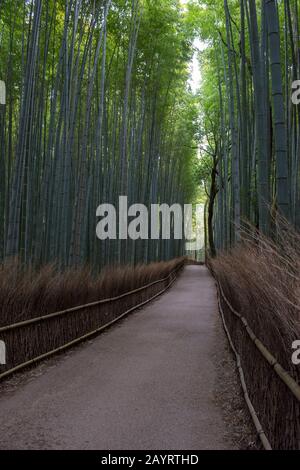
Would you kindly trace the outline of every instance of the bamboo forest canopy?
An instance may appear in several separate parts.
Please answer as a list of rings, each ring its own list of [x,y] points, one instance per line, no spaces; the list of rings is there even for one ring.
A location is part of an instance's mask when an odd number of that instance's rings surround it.
[[[0,106],[0,260],[16,256],[27,264],[39,265],[56,261],[62,267],[88,263],[96,267],[115,262],[136,262],[170,258],[183,254],[183,242],[179,240],[123,242],[111,240],[101,244],[96,238],[96,209],[99,204],[108,202],[117,206],[119,195],[128,195],[128,203],[188,203],[193,200],[196,188],[195,171],[196,150],[195,141],[198,113],[197,100],[188,87],[189,65],[193,52],[194,16],[179,0],[0,0],[0,80],[6,83],[6,104]]]
[[[14,257],[36,267],[53,261],[63,268],[87,263],[97,268],[110,263],[133,263],[167,259],[184,254],[184,240],[108,240],[100,243],[96,236],[96,208],[106,202],[118,207],[119,195],[127,195],[129,204],[183,204],[194,202],[199,195],[198,186],[201,181],[208,195],[207,210],[208,239],[212,256],[219,249],[227,249],[240,240],[243,221],[249,221],[264,234],[273,236],[280,214],[299,230],[300,224],[300,93],[299,0],[92,0],[0,0],[0,261]],[[201,85],[197,93],[192,92],[190,84],[190,66],[197,43],[202,45],[200,53]],[[4,82],[6,87],[5,105],[3,100]]]
[[[300,134],[299,82],[300,78],[299,0],[260,0],[224,0],[218,1],[191,1],[194,13],[198,18],[198,34],[208,46],[201,56],[202,71],[201,102],[201,161],[200,178],[205,181],[209,195],[209,233],[211,254],[215,254],[216,250],[227,248],[240,239],[240,227],[247,219],[264,234],[273,235],[278,221],[282,216],[298,229],[300,228],[300,176],[299,172]]]

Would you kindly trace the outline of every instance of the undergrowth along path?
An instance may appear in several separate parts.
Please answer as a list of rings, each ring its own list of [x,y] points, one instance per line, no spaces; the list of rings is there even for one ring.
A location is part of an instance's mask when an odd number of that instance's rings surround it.
[[[214,390],[217,372],[214,362],[214,352],[218,344],[214,327],[217,314],[217,303],[214,282],[205,266],[187,266],[180,277],[168,292],[142,310],[135,313],[100,336],[41,367],[41,372],[9,392],[4,393],[0,399],[1,426],[0,449],[127,449],[230,449],[234,446],[225,439],[226,427],[222,418],[222,413],[214,398]]]

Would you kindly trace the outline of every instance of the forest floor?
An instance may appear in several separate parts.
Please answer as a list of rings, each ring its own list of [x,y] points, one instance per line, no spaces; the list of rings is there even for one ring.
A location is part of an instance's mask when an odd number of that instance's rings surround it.
[[[0,449],[60,449],[137,450],[166,449],[171,450],[190,449],[237,449],[254,447],[255,434],[249,421],[241,396],[240,389],[233,363],[218,316],[216,294],[213,280],[205,266],[187,266],[173,287],[165,294],[142,310],[136,312],[100,336],[40,365],[31,371],[17,375],[1,385],[0,411],[1,419]]]

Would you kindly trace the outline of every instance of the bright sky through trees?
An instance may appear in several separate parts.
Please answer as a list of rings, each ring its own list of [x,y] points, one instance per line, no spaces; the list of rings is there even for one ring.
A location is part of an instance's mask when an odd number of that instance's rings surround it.
[[[196,93],[199,88],[201,81],[201,72],[200,65],[198,57],[199,52],[205,50],[206,46],[204,42],[203,42],[198,38],[196,38],[193,43],[193,44],[195,51],[192,60],[190,64],[190,70],[191,76],[188,83],[191,87],[193,93]]]
[[[198,59],[198,55],[201,51],[205,50],[206,46],[204,42],[202,41],[197,37],[196,37],[193,42],[193,46],[195,50],[189,68],[191,76],[188,82],[189,86],[190,84],[191,89],[194,94],[198,91],[200,85],[201,79],[201,75],[200,64]],[[188,0],[181,0],[182,7],[186,12],[187,8]]]

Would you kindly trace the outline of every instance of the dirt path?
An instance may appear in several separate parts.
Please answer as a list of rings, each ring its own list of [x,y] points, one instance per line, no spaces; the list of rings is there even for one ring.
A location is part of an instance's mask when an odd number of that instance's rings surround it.
[[[1,429],[0,448],[5,449],[144,449],[228,449],[235,447],[225,439],[226,430],[221,411],[214,398],[214,390],[216,382],[215,350],[218,346],[215,329],[217,307],[213,280],[205,267],[188,266],[170,291],[141,311],[135,313],[97,338],[46,364],[37,369],[13,390],[2,393],[0,404]]]

